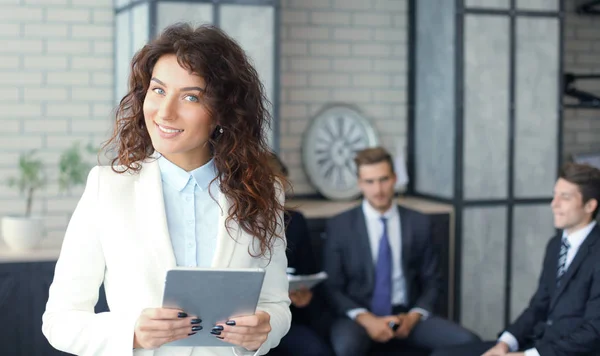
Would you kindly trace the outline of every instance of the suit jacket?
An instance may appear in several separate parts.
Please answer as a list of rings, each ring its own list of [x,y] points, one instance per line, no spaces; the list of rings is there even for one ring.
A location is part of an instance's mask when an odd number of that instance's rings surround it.
[[[370,309],[371,302],[374,286],[374,277],[375,269],[364,214],[360,205],[333,218],[328,222],[326,230],[326,243],[324,261],[324,268],[329,276],[326,285],[331,304],[339,315],[344,316],[350,309],[361,308]],[[402,250],[401,265],[405,278],[409,308],[421,308],[432,313],[440,291],[441,279],[438,267],[438,258],[432,244],[429,218],[402,207],[398,205],[401,227]]]
[[[153,350],[132,350],[135,323],[143,309],[161,307],[166,271],[176,265],[166,221],[159,166],[157,161],[145,161],[139,174],[116,174],[108,167],[96,167],[90,172],[85,190],[69,223],[56,269],[43,319],[43,333],[56,349],[79,355],[117,355],[166,356],[233,355],[231,347],[208,348],[164,347]],[[222,193],[219,203],[221,207],[217,247],[212,262],[212,268],[266,268],[266,273],[257,309],[269,313],[272,330],[263,346],[256,353],[234,347],[235,354],[265,354],[270,348],[275,347],[287,332],[291,322],[286,271],[285,243],[279,239],[274,248],[271,260],[251,257],[248,251],[257,251],[258,243],[234,222],[225,227],[229,203]],[[98,298],[98,290],[103,282],[105,287],[106,297],[110,312],[95,314],[94,307]],[[284,196],[280,190],[280,200]]]
[[[596,225],[585,240],[562,278],[559,287],[556,280],[559,252],[561,243],[562,233],[551,239],[547,245],[546,252],[538,288],[524,312],[507,329],[518,341],[520,345],[533,344],[537,349],[541,356],[555,356],[596,355],[600,354],[600,242],[600,227]]]

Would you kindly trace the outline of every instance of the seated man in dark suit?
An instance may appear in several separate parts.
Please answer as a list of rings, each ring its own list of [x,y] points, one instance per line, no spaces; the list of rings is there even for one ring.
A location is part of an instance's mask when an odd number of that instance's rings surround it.
[[[290,293],[292,318],[292,324],[290,330],[281,341],[279,346],[269,352],[269,355],[294,356],[331,356],[332,352],[322,335],[327,335],[330,326],[330,322],[324,301],[322,286],[316,286],[313,290],[305,289]],[[310,234],[305,217],[300,212],[286,208],[286,214],[285,218],[287,247],[286,254],[288,261],[288,268],[298,275],[305,275],[319,273],[310,239]],[[288,173],[287,168],[276,155],[272,155],[270,164],[274,171],[287,177]]]
[[[333,218],[328,222],[324,263],[324,268],[330,277],[326,282],[327,296],[337,315],[332,328],[331,340],[335,353],[339,356],[354,355],[358,356],[365,355],[372,346],[401,351],[408,344],[427,349],[479,341],[477,336],[460,326],[432,314],[441,286],[437,254],[431,241],[429,220],[425,217],[394,204],[394,190],[396,179],[390,154],[382,148],[372,148],[360,151],[355,159],[359,184],[364,197],[362,204]],[[390,323],[399,325],[395,332]]]
[[[600,355],[600,230],[594,219],[598,212],[598,203],[600,199],[600,170],[586,165],[568,164],[562,169],[554,188],[554,195],[551,205],[554,216],[554,226],[562,231],[551,239],[547,245],[542,271],[538,287],[528,306],[520,316],[502,333],[497,341],[437,350],[435,356],[453,355],[460,356],[499,356],[503,355],[524,356],[569,356]]]

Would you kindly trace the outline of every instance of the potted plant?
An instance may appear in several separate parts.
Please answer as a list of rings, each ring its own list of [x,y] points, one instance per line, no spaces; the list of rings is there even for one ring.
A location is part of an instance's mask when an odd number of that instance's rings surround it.
[[[92,166],[84,159],[80,145],[81,144],[77,142],[64,151],[60,157],[59,162],[59,190],[62,192],[67,191],[76,186],[83,185],[86,181],[87,176]],[[88,144],[84,150],[89,154],[96,153],[92,145]]]
[[[32,150],[20,156],[18,168],[19,172],[17,177],[9,178],[8,183],[9,186],[18,188],[21,193],[26,195],[26,210],[24,215],[6,216],[2,218],[2,235],[6,244],[12,249],[17,250],[23,250],[30,249],[38,245],[43,236],[42,233],[43,222],[41,217],[31,217],[34,194],[45,185],[46,181],[43,171],[43,162],[35,157],[36,150]]]

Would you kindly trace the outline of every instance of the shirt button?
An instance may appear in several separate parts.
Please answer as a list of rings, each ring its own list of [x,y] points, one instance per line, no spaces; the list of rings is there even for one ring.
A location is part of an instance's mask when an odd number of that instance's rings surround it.
[[[188,220],[187,223],[189,224],[193,224],[194,221],[192,220]]]

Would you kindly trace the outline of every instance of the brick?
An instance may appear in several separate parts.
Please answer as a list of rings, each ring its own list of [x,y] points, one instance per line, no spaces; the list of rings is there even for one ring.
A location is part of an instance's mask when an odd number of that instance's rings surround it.
[[[34,149],[38,149],[42,147],[42,136],[25,136],[19,135],[17,136],[13,135],[11,136],[0,136],[0,152],[4,153],[5,152],[22,152],[28,150]]]
[[[19,24],[15,23],[0,23],[0,34],[4,37],[17,37],[21,35],[21,29]]]
[[[318,25],[349,25],[351,21],[350,13],[342,13],[334,11],[315,11],[311,13],[311,22]]]
[[[48,56],[40,55],[36,56],[32,55],[33,56],[24,56],[24,69],[66,69],[68,64],[67,56]]]
[[[24,131],[27,133],[67,133],[68,127],[68,120],[52,119],[48,119],[46,120],[26,120],[24,123]]]
[[[407,36],[407,32],[400,29],[375,29],[375,40],[379,42],[394,42],[398,43],[399,42],[406,43]]]
[[[289,39],[304,39],[311,40],[328,39],[330,36],[330,32],[329,28],[324,27],[304,26],[289,26]]]
[[[73,119],[71,122],[71,129],[73,133],[91,133],[106,134],[105,136],[111,133],[112,127],[112,123],[107,120],[103,119],[99,120],[79,119]]]
[[[374,67],[373,66],[374,71],[378,72],[401,73],[406,73],[406,65],[407,67],[406,61],[400,60],[393,60],[375,59],[373,63]]]
[[[308,79],[306,74],[286,73],[281,76],[281,85],[287,88],[292,87],[306,87],[308,83]]]
[[[407,1],[405,0],[374,0],[375,2],[375,9],[378,11],[387,11],[391,12],[396,11],[406,12],[407,8]]]
[[[309,47],[310,54],[316,56],[338,57],[342,56],[346,56],[350,55],[350,44],[343,44],[332,42],[320,42],[318,43],[311,43]]]
[[[372,39],[372,30],[370,29],[341,28],[336,28],[333,32],[333,37],[335,40],[354,41],[368,41]]]
[[[354,103],[367,103],[371,102],[371,91],[362,89],[341,89],[337,88],[339,89],[333,90],[333,100]]]
[[[97,86],[112,86],[114,82],[113,73],[96,72],[92,74],[92,85]]]
[[[51,147],[55,149],[60,149],[60,150],[68,148],[72,146],[75,142],[87,143],[89,140],[89,135],[78,134],[76,135],[74,134],[64,135],[47,135],[47,139],[46,137],[48,147]]]
[[[576,35],[578,39],[583,39],[596,40],[600,39],[600,32],[596,29],[579,29],[576,31]]]
[[[286,103],[281,106],[281,115],[283,119],[298,118],[306,117],[308,115],[307,106],[303,104],[290,104]]]
[[[579,143],[593,143],[597,141],[598,139],[598,134],[593,132],[577,132],[576,137],[576,141]]]
[[[281,24],[308,24],[308,20],[309,16],[307,11],[297,10],[292,10],[286,9],[281,11]]]
[[[0,0],[0,5],[18,5],[20,4],[20,0]]]
[[[0,87],[0,102],[15,102],[20,100],[20,92],[19,88],[13,87]]]
[[[335,9],[346,10],[367,10],[372,8],[372,1],[362,0],[333,0],[333,6]]]
[[[288,149],[292,148],[297,149],[301,146],[302,138],[298,136],[289,136],[284,139],[286,140],[281,140],[280,144],[280,148],[283,149]]]
[[[114,22],[114,14],[113,10],[99,9],[93,9],[92,12],[92,19],[93,23],[98,24],[113,24]]]
[[[399,43],[401,44],[393,44],[391,45],[392,49],[392,56],[397,57],[407,58],[407,52],[408,51],[407,44],[403,43]]]
[[[114,4],[112,0],[71,0],[71,4],[75,7],[86,7],[84,6],[98,7],[105,8],[110,7]]]
[[[67,5],[69,1],[65,0],[24,0],[24,3],[28,5]]]
[[[331,88],[346,87],[350,85],[350,76],[346,74],[311,74],[309,82],[311,87],[327,87]]]
[[[113,26],[109,25],[101,25],[95,24],[93,25],[72,25],[71,33],[71,37],[75,39],[89,38],[90,39],[102,39],[111,40],[113,36]]]
[[[72,99],[78,101],[103,101],[108,102],[112,100],[112,90],[99,90],[96,88],[74,88],[72,91]]]
[[[592,64],[596,65],[600,64],[600,54],[578,54],[577,57],[577,63],[586,64]]]
[[[289,8],[312,9],[316,9],[331,8],[331,0],[289,0]]]
[[[352,72],[359,73],[370,72],[372,65],[371,60],[365,59],[335,59],[333,63],[333,70],[337,72]]]
[[[291,102],[328,102],[330,97],[329,90],[321,89],[290,89],[289,94],[290,92],[290,98],[289,98]]]
[[[281,45],[281,51],[282,55],[286,56],[297,55],[303,56],[308,54],[308,45],[306,41],[284,41]]]
[[[2,5],[2,11],[0,11],[0,22],[4,23],[9,22],[38,22],[43,20],[43,12],[42,8],[36,8],[16,6],[6,6]]]
[[[28,53],[41,53],[43,49],[43,40],[13,39],[0,39],[0,47],[4,53],[21,53],[19,54]]]
[[[26,85],[30,84],[35,85],[35,84],[40,85],[42,82],[42,73],[29,73],[9,72],[5,72],[0,75],[0,85]]]
[[[114,52],[113,47],[114,45],[112,41],[108,41],[98,40],[93,42],[93,51],[95,54],[108,55],[112,55]]]
[[[0,69],[14,69],[19,68],[20,64],[20,59],[18,55],[1,55],[0,58]]]
[[[384,120],[378,119],[380,120],[374,120],[374,124],[378,132],[389,134],[395,134],[397,135],[406,133],[406,126],[404,122],[397,120]]]
[[[19,133],[20,131],[20,122],[17,120],[0,120],[0,134]]]
[[[90,115],[90,104],[68,104],[70,105],[49,103],[47,106],[47,116],[50,117],[68,118],[71,117],[86,117]]]
[[[379,103],[406,103],[406,91],[402,90],[380,90],[374,92],[373,95],[374,102]]]
[[[308,126],[309,122],[309,120],[305,119],[301,119],[297,120],[290,120],[289,123],[289,133],[293,135],[296,135],[301,136],[306,130]]]
[[[24,29],[24,33],[27,38],[36,37],[46,38],[59,37],[66,37],[68,33],[68,26],[65,24],[25,24]]]
[[[392,86],[396,88],[406,88],[408,85],[408,81],[407,76],[403,74],[404,75],[394,75],[392,79]]]
[[[72,57],[72,68],[74,69],[97,70],[101,70],[112,71],[113,65],[113,57]]]
[[[354,87],[380,88],[390,88],[392,80],[389,75],[371,74],[355,74],[352,79],[352,83]]]
[[[34,103],[27,103],[25,104],[2,104],[2,110],[0,110],[0,118],[10,119],[14,119],[34,117],[41,117],[41,105]]]
[[[292,62],[290,66],[292,71],[323,71],[331,69],[330,60],[326,59],[321,59],[313,58],[307,57],[309,58],[291,58],[290,62]]]
[[[352,17],[352,24],[356,26],[381,27],[388,27],[392,25],[392,16],[388,14],[359,13],[355,13]]]
[[[404,28],[408,30],[408,23],[407,16],[405,15],[397,15],[393,17],[393,26],[397,28]]]
[[[88,72],[51,72],[47,74],[47,84],[52,85],[62,85],[66,86],[77,85],[89,85],[90,81],[90,76]]]
[[[49,22],[74,23],[89,23],[91,19],[91,11],[87,9],[62,9],[46,8],[46,20]]]
[[[10,166],[11,167],[15,167],[15,164],[17,164],[19,159],[20,152],[2,152],[2,154],[0,154],[0,167]],[[13,120],[11,120],[15,122],[17,121]]]
[[[108,104],[104,104],[94,103],[92,106],[92,116],[96,118],[100,118],[111,117],[111,120],[114,115],[114,112],[116,105]]]
[[[355,56],[375,58],[378,57],[390,57],[392,53],[392,49],[389,45],[375,44],[356,44],[352,46],[352,55]]]
[[[44,88],[36,87],[28,87],[23,89],[23,96],[27,102],[56,101],[66,101],[68,98],[68,93],[67,89],[61,88],[54,88],[42,87]]]
[[[392,105],[380,104],[365,104],[361,105],[361,109],[367,117],[377,118],[381,118],[392,117]]]
[[[91,54],[91,49],[92,47],[90,41],[74,40],[48,40],[46,46],[48,53],[55,54],[78,54],[80,55]]]

